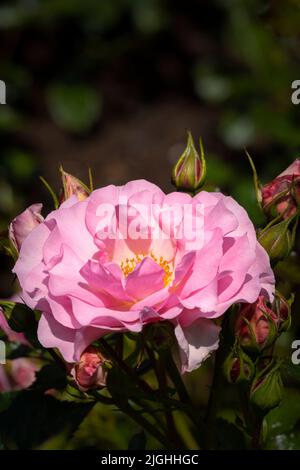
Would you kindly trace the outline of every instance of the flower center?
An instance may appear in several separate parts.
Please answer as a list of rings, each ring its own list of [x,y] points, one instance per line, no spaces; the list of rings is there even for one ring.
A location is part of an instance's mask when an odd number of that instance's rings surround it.
[[[139,254],[132,258],[126,258],[126,260],[121,262],[120,266],[123,273],[126,278],[131,272],[133,272],[137,264],[139,264],[144,258],[148,256],[157,264],[164,270],[164,276],[163,281],[165,287],[170,284],[172,279],[173,273],[167,260],[160,256],[158,259],[152,252],[148,255],[144,254]]]

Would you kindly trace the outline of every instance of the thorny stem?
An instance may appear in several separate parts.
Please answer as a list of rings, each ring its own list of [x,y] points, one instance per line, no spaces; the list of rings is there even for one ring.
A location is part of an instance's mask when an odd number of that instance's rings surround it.
[[[151,394],[151,398],[153,395],[153,391],[151,387],[144,381],[138,377],[134,370],[129,367],[119,356],[109,344],[103,338],[99,341],[104,350],[119,367],[136,382],[139,386],[147,395]],[[151,434],[162,444],[167,448],[170,448],[170,444],[163,434],[151,423],[139,413],[134,410],[128,403],[126,406],[121,406],[120,409],[134,420],[139,424],[147,431]],[[148,409],[148,413],[152,414],[152,410]]]
[[[153,391],[151,387],[144,381],[138,377],[134,370],[127,365],[118,355],[114,350],[107,342],[103,337],[99,341],[100,345],[102,346],[105,351],[118,366],[137,383],[144,392],[148,394],[153,394]]]

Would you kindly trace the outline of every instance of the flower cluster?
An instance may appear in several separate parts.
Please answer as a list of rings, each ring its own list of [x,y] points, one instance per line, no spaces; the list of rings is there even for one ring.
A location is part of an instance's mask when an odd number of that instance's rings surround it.
[[[242,408],[247,408],[242,427],[258,444],[262,422],[256,430],[257,416],[263,418],[268,410],[278,405],[282,397],[281,361],[275,357],[274,346],[278,337],[290,327],[292,295],[288,302],[275,288],[274,267],[278,261],[286,260],[294,248],[299,215],[299,191],[300,169],[298,160],[274,180],[263,187],[259,184],[253,162],[249,156],[255,174],[258,202],[268,221],[265,227],[256,231],[247,213],[234,199],[219,192],[201,190],[205,180],[206,165],[202,143],[199,156],[190,133],[187,147],[173,169],[172,180],[177,190],[166,195],[157,185],[144,180],[131,181],[122,186],[109,185],[95,190],[61,169],[62,189],[59,197],[51,191],[56,208],[44,217],[42,204],[33,204],[10,223],[6,250],[15,260],[13,271],[18,280],[20,289],[18,298],[0,302],[0,333],[9,342],[19,346],[10,348],[7,362],[0,367],[0,391],[4,392],[32,387],[57,397],[63,392],[89,402],[93,400],[115,405],[145,427],[165,446],[165,429],[156,429],[140,412],[146,402],[157,398],[166,412],[166,424],[172,426],[172,410],[167,410],[171,399],[174,410],[181,400],[188,417],[198,427],[181,375],[197,368],[216,350],[214,388],[218,382],[217,374],[221,370],[230,384],[239,387],[247,402]],[[35,383],[37,373],[41,367],[49,367],[56,380],[52,385],[42,371]],[[156,390],[143,377],[150,369],[156,378]],[[177,443],[178,437],[173,428],[172,437]],[[32,359],[37,350],[41,360]],[[175,392],[170,391],[169,384],[174,384]],[[54,374],[53,363],[60,369]],[[152,411],[145,406],[144,413]]]

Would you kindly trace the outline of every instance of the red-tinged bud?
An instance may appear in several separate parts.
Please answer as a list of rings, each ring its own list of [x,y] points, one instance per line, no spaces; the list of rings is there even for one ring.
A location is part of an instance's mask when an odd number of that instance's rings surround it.
[[[42,204],[34,204],[29,207],[12,221],[9,227],[9,238],[15,249],[19,252],[22,244],[25,239],[31,232],[35,228],[44,220],[41,214]]]
[[[267,304],[264,296],[259,296],[258,300],[252,304],[242,304],[236,318],[235,327],[235,334],[243,348],[248,351],[256,353],[259,353],[268,347],[272,345],[278,336],[277,319],[277,315]]]
[[[279,405],[282,399],[283,393],[283,385],[281,376],[279,368],[280,368],[280,363],[276,363],[274,364],[273,360],[269,365],[257,374],[253,381],[250,391],[250,403],[255,407],[259,409],[265,413]]]
[[[227,357],[224,363],[223,368],[224,374],[228,382],[232,384],[238,384],[248,382],[251,380],[254,374],[255,370],[254,364],[248,355],[244,352],[240,346],[235,345],[230,353]]]
[[[294,298],[292,297],[291,299],[287,300],[278,292],[276,292],[273,308],[277,316],[278,328],[279,333],[283,332],[288,331],[291,325],[291,306],[293,302]]]
[[[296,214],[299,207],[300,195],[300,159],[296,159],[287,169],[272,181],[263,186],[262,191],[262,205],[265,213],[271,218],[281,215],[285,220]]]
[[[60,202],[62,203],[73,195],[77,196],[78,200],[83,201],[89,196],[90,192],[89,188],[81,181],[77,178],[70,174],[66,172],[61,168],[60,170],[62,179],[63,189],[63,193]]]
[[[179,191],[194,193],[203,186],[206,176],[206,163],[201,140],[200,143],[200,156],[197,151],[194,144],[193,138],[190,132],[188,133],[187,146],[183,153],[173,168],[172,173],[172,182]]]
[[[107,368],[108,362],[99,351],[98,349],[90,345],[83,353],[81,356],[79,363],[75,364],[71,372],[79,388],[84,391],[104,387],[106,386],[107,372]]]

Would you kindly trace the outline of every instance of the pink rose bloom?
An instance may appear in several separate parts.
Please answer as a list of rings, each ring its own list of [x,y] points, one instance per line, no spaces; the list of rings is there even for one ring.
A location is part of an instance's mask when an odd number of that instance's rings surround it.
[[[11,223],[9,227],[9,237],[15,248],[19,251],[23,242],[30,232],[44,220],[41,214],[42,204],[36,204],[32,205],[14,219]]]
[[[262,191],[262,203],[265,210],[271,215],[275,216],[281,214],[285,220],[286,219],[292,216],[296,213],[300,198],[300,159],[296,159],[286,170],[269,183],[263,186]],[[293,181],[295,186],[294,190],[297,195],[298,201],[298,205],[294,196],[291,192],[291,188]]]
[[[31,386],[35,380],[36,376],[35,377],[36,372],[41,368],[34,360],[27,358],[19,358],[9,361],[8,361],[6,365],[0,365],[0,392],[5,392],[25,389]]]
[[[39,339],[45,348],[57,347],[67,362],[78,362],[83,351],[94,341],[107,333],[132,331],[139,333],[148,322],[172,321],[180,350],[183,372],[193,370],[218,346],[219,329],[212,320],[220,316],[235,302],[253,303],[260,294],[273,297],[274,277],[266,252],[257,241],[254,228],[245,210],[231,198],[219,193],[201,192],[193,198],[187,194],[175,192],[166,195],[155,185],[140,179],[119,188],[111,185],[94,191],[87,199],[80,201],[74,196],[69,199],[33,230],[23,242],[18,260],[14,269],[23,290],[22,297],[29,306],[42,312],[38,330]]]
[[[18,343],[26,345],[29,345],[29,343],[25,337],[23,333],[18,333],[11,329],[7,321],[2,308],[0,306],[0,332],[3,331],[7,337],[9,341]]]

